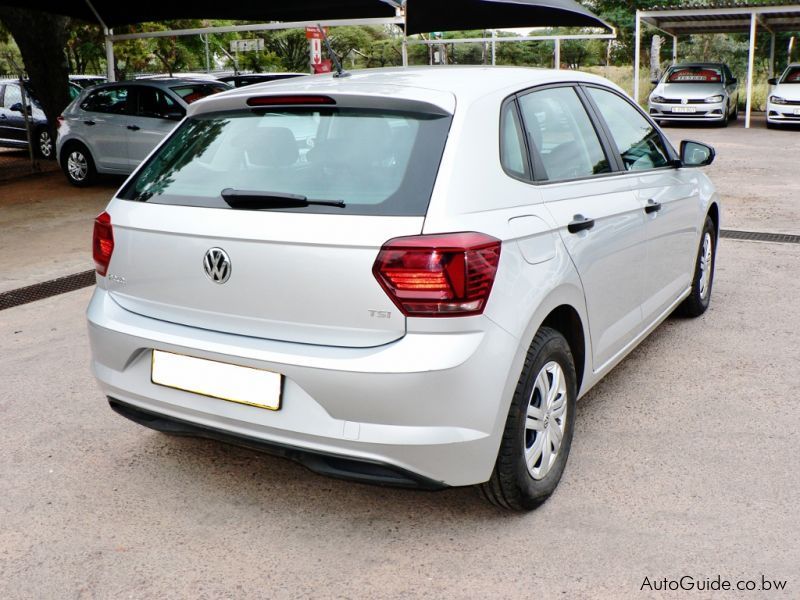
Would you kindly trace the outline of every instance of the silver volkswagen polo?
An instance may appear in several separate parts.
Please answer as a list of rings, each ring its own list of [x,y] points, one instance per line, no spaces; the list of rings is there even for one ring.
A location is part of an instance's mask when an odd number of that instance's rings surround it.
[[[96,221],[93,243],[98,285],[87,310],[93,370],[113,410],[135,422],[169,434],[202,436],[250,446],[297,460],[319,473],[374,483],[431,488],[479,484],[490,502],[512,509],[533,509],[553,492],[565,468],[574,429],[575,403],[673,311],[697,317],[709,306],[721,207],[713,185],[698,167],[713,161],[713,148],[685,141],[678,153],[647,116],[618,88],[600,77],[573,72],[475,67],[362,71],[340,78],[324,75],[230,91],[191,104],[185,119],[130,177]]]
[[[649,98],[649,114],[660,123],[677,121],[682,122],[697,121],[713,123],[727,127],[728,121],[738,119],[738,82],[726,64],[718,63],[673,64],[660,79],[652,81],[656,86]]]

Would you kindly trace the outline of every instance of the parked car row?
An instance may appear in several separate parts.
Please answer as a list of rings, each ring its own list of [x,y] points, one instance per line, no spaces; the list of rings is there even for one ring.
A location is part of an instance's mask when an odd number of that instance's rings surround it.
[[[89,186],[99,173],[128,175],[174,127],[177,122],[183,119],[190,104],[206,96],[230,89],[227,84],[217,81],[165,78],[101,84],[83,91],[59,117],[57,157],[69,181],[76,186]]]

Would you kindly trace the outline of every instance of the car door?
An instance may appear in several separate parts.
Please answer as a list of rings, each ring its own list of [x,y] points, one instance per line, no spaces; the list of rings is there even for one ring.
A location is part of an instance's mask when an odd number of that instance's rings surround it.
[[[577,87],[569,85],[536,89],[520,96],[518,100],[533,161],[535,179],[539,181],[544,202],[556,222],[562,239],[580,276],[584,291],[589,321],[594,369],[598,371],[628,345],[641,329],[641,298],[643,273],[645,261],[644,212],[626,183],[613,175],[620,166],[609,158],[602,132],[596,128]]]
[[[6,83],[3,95],[2,110],[0,110],[0,137],[18,142],[27,142],[27,132],[24,115],[21,111],[17,111],[11,110],[11,107],[22,104],[22,97],[20,86],[15,83]]]
[[[80,136],[89,146],[94,161],[101,170],[123,173],[129,172],[126,123],[132,113],[130,85],[104,86],[91,93],[81,105],[81,112],[75,120],[74,127],[80,132]]]
[[[614,91],[602,87],[586,86],[585,90],[601,116],[614,150],[628,173],[624,178],[629,184],[645,216],[647,254],[642,303],[642,314],[646,326],[661,317],[675,302],[690,285],[696,253],[696,241],[699,235],[698,226],[701,222],[699,213],[701,204],[696,179],[676,167],[676,154],[649,119],[626,98]]]
[[[154,86],[140,85],[135,88],[136,110],[127,121],[126,132],[128,143],[128,158],[129,170],[135,169],[148,154],[158,145],[175,126],[185,112],[183,108],[162,90]]]

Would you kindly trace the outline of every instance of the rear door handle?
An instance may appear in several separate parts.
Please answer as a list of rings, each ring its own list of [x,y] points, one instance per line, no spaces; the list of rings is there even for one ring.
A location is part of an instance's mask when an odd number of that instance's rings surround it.
[[[662,206],[661,203],[657,202],[652,199],[649,199],[644,209],[647,214],[654,213],[660,211]]]
[[[140,130],[140,127],[135,125],[128,125],[127,128],[128,129],[132,131],[136,131]]]
[[[569,233],[577,233],[584,230],[588,230],[594,227],[595,222],[594,219],[586,217],[580,214],[576,214],[571,222],[567,226]]]
[[[85,120],[84,123],[85,125],[89,126],[93,126],[97,123],[95,121],[91,120]]]

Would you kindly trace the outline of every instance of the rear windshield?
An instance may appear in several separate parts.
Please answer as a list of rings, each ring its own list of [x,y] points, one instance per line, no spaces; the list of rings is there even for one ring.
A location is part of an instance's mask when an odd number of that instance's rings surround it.
[[[188,104],[190,104],[207,96],[230,89],[230,87],[224,84],[219,84],[212,83],[208,84],[195,84],[172,87],[170,88]]]
[[[714,83],[722,81],[722,74],[720,69],[715,67],[701,67],[679,67],[671,69],[667,75],[666,80],[669,83]]]
[[[305,196],[309,200],[344,202],[345,208],[315,205],[279,210],[343,214],[380,215],[425,215],[449,128],[450,118],[437,115],[341,108],[309,109],[281,109],[276,110],[204,115],[186,119],[121,192],[120,198],[153,203],[218,208],[230,208],[220,194],[225,189]]]
[[[796,67],[792,67],[787,70],[781,82],[782,83],[796,83],[800,84],[800,66]]]

